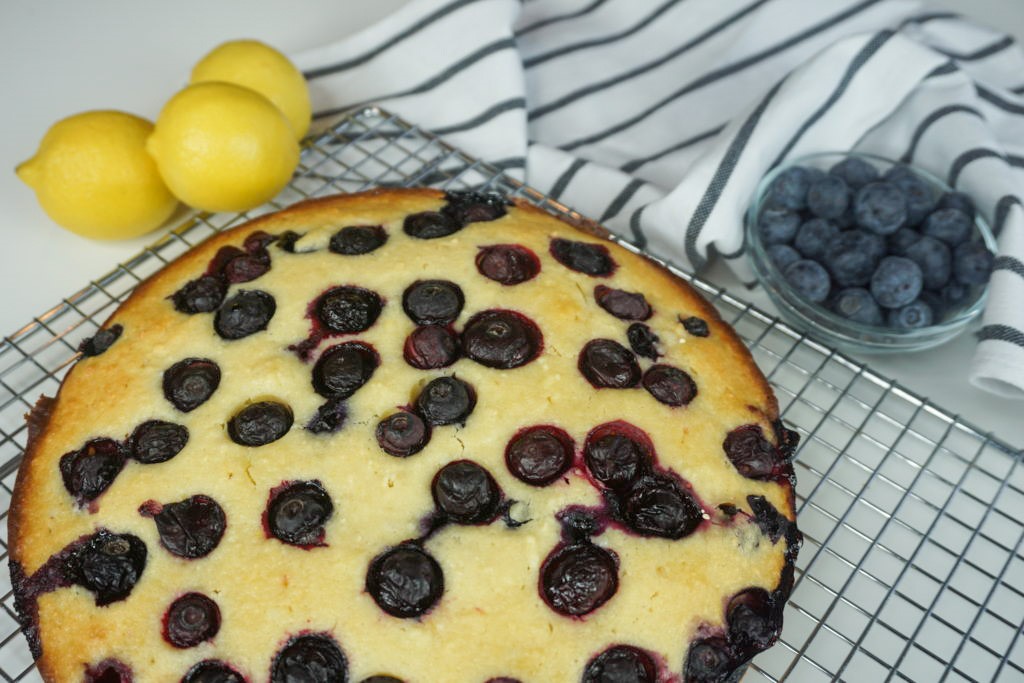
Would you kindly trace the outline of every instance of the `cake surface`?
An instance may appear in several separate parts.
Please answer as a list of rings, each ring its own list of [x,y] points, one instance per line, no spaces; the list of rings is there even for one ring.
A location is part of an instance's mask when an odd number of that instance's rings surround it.
[[[646,259],[532,207],[490,196],[422,190],[386,190],[309,201],[214,236],[141,284],[89,342],[54,400],[43,399],[30,417],[30,443],[16,486],[9,524],[12,578],[23,627],[46,681],[357,681],[530,682],[721,681],[778,637],[800,538],[795,523],[791,454],[796,435],[782,427],[773,393],[736,335],[688,285]]]

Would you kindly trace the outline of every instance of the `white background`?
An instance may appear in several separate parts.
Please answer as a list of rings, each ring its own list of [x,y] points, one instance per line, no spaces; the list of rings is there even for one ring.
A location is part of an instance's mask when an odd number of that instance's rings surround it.
[[[342,38],[393,12],[408,0],[243,0],[174,0],[170,2],[3,0],[0,6],[0,122],[0,336],[9,334],[153,241],[160,233],[130,241],[108,243],[85,240],[58,228],[41,212],[32,193],[12,172],[17,163],[31,156],[49,125],[71,114],[92,109],[121,109],[154,120],[165,100],[186,83],[192,64],[223,40],[246,37],[261,39],[286,52],[296,52]],[[941,348],[917,354],[863,359],[873,368],[1016,446],[1024,446],[1024,401],[1007,401],[980,392],[966,385],[967,365],[973,345],[968,335]],[[1024,38],[1024,1],[1008,0],[934,0],[924,5],[952,9]],[[758,292],[735,292],[767,308]],[[715,269],[709,276],[726,285],[726,275]]]

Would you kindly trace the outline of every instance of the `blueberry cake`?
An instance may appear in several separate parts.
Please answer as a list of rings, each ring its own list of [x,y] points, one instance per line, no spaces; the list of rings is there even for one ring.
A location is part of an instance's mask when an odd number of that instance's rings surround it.
[[[11,570],[18,614],[44,680],[55,682],[469,682],[703,682],[731,680],[749,659],[778,639],[800,539],[795,520],[791,456],[797,435],[782,426],[771,390],[734,333],[688,285],[644,258],[604,239],[597,226],[575,225],[497,195],[417,190],[382,190],[310,201],[215,236],[142,284],[82,349],[55,399],[43,398],[29,417],[30,444],[16,486],[10,517]]]

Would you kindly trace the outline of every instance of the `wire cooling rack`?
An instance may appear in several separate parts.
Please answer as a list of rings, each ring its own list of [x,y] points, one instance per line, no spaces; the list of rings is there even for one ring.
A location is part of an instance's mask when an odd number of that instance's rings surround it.
[[[797,564],[795,589],[785,614],[785,627],[780,643],[754,660],[743,681],[1024,681],[1024,553],[1024,474],[1021,454],[995,439],[713,285],[676,270],[707,297],[746,342],[777,393],[786,421],[804,437],[796,460],[799,525],[806,539]],[[0,518],[5,518],[27,435],[23,417],[40,394],[54,395],[83,338],[90,337],[139,282],[209,235],[304,198],[381,186],[433,185],[448,188],[489,188],[525,198],[559,214],[571,210],[394,116],[373,108],[351,113],[309,143],[293,183],[272,204],[245,215],[201,215],[190,220],[147,249],[46,312],[0,343]],[[7,569],[0,571],[0,677],[6,681],[40,680],[15,620]],[[6,565],[6,524],[1,524],[0,540]]]

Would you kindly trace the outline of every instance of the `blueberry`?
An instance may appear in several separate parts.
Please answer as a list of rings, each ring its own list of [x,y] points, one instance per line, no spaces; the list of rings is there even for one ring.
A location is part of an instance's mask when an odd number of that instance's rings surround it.
[[[883,320],[882,312],[870,292],[862,288],[847,288],[839,292],[833,297],[830,306],[835,313],[849,320],[868,325],[881,325]]]
[[[243,290],[226,300],[216,314],[214,320],[214,329],[219,336],[226,340],[237,340],[266,329],[276,310],[276,303],[273,296],[260,290]]]
[[[830,281],[828,273],[820,263],[807,259],[801,259],[788,266],[783,274],[785,279],[796,291],[803,298],[814,303],[820,303],[826,299],[830,290]]]
[[[672,478],[661,475],[648,475],[635,482],[624,499],[621,512],[624,521],[629,528],[642,536],[680,539],[693,533],[703,520],[703,511],[693,498]]]
[[[185,314],[210,313],[218,309],[226,296],[227,284],[222,278],[214,275],[205,275],[187,283],[171,296],[175,309]]]
[[[95,534],[66,561],[65,572],[71,581],[92,592],[97,606],[104,606],[127,598],[141,577],[147,561],[147,548],[142,540],[132,534],[116,534],[101,529]]]
[[[931,236],[924,236],[908,247],[903,255],[917,264],[923,272],[923,287],[930,289],[940,289],[948,282],[952,271],[952,255],[949,247],[943,242]]]
[[[535,253],[523,246],[511,244],[500,244],[481,247],[476,258],[476,265],[479,272],[486,277],[504,285],[517,285],[534,278],[541,271],[541,263]]]
[[[543,425],[524,429],[512,437],[505,448],[505,461],[510,472],[519,480],[532,486],[541,487],[548,485],[562,477],[572,466],[574,454],[574,445],[570,436],[563,430],[556,427]]]
[[[321,634],[306,634],[292,638],[275,656],[271,666],[270,683],[346,683],[348,679],[348,664],[347,659],[336,641],[327,633]]]
[[[379,295],[367,289],[354,286],[339,286],[330,289],[319,296],[315,304],[316,316],[325,327],[332,332],[342,334],[351,334],[364,331],[374,324],[381,312],[384,304]]]
[[[934,315],[931,307],[920,299],[900,308],[888,310],[887,321],[889,326],[898,329],[916,329],[926,327],[932,324],[934,320]]]
[[[828,172],[842,179],[850,188],[857,189],[878,179],[880,173],[872,164],[858,157],[848,157],[833,166]]]
[[[827,219],[836,219],[843,215],[850,203],[850,191],[845,182],[839,176],[828,175],[812,184],[808,192],[807,201],[808,209],[816,216]]]
[[[640,477],[647,473],[651,465],[652,457],[647,445],[628,433],[628,429],[620,429],[618,423],[609,423],[593,430],[587,437],[583,451],[585,464],[593,478],[605,486],[616,491],[627,491]]]
[[[776,616],[771,597],[768,592],[761,588],[749,588],[733,596],[726,607],[726,617],[729,643],[745,658],[767,649],[777,641],[781,628],[781,618]]]
[[[128,456],[143,464],[154,464],[164,462],[176,456],[187,444],[189,437],[188,429],[182,425],[160,420],[149,420],[136,427],[127,442]]]
[[[236,255],[225,263],[222,271],[224,277],[228,283],[240,283],[252,281],[266,273],[270,268],[270,261],[267,253],[265,250],[260,253]]]
[[[940,240],[953,247],[968,240],[973,229],[973,222],[967,214],[955,208],[938,209],[929,215],[926,219],[921,230],[923,234]]]
[[[348,408],[343,399],[331,398],[320,405],[314,415],[305,426],[306,431],[316,434],[329,434],[339,431],[344,425],[348,416]]]
[[[419,239],[434,239],[448,236],[462,229],[465,226],[461,224],[453,217],[443,212],[427,211],[408,215],[403,222],[403,231],[411,237]]]
[[[475,407],[476,395],[472,387],[465,382],[454,377],[440,377],[431,381],[422,389],[415,402],[417,411],[427,424],[437,426],[464,423]]]
[[[775,177],[768,191],[766,199],[769,205],[796,211],[807,207],[807,196],[811,183],[811,175],[805,167],[793,166],[784,170]]]
[[[780,459],[780,455],[775,447],[766,439],[760,426],[756,425],[744,425],[733,430],[729,433],[723,443],[723,449],[726,455],[742,476],[753,479],[767,479],[774,473],[776,465]]]
[[[585,378],[596,388],[629,388],[637,386],[641,379],[641,372],[636,358],[632,352],[617,342],[607,339],[596,339],[587,343],[581,351],[578,362],[578,368]]]
[[[460,287],[455,283],[445,280],[416,281],[405,290],[402,301],[404,311],[417,325],[440,324],[444,325],[455,321],[464,306],[464,296]]]
[[[933,323],[940,322],[945,316],[948,304],[944,301],[940,289],[939,291],[924,289],[919,296],[919,301],[927,305],[932,312],[932,319]]]
[[[87,667],[84,673],[82,683],[133,683],[134,680],[131,668],[120,661],[115,659],[107,658],[95,665]]]
[[[230,439],[240,445],[251,447],[263,446],[282,438],[290,429],[294,420],[292,411],[287,405],[273,401],[262,401],[245,406],[228,421],[227,429]]]
[[[361,342],[347,342],[330,347],[319,357],[312,371],[312,384],[316,392],[323,397],[342,399],[348,398],[369,381],[381,361],[373,348]]]
[[[397,457],[407,457],[416,453],[423,449],[430,440],[430,430],[426,423],[416,414],[404,411],[399,411],[380,421],[375,431],[376,439],[381,449],[390,455]]]
[[[959,210],[968,216],[973,223],[976,216],[976,209],[973,201],[968,194],[960,192],[949,192],[941,196],[937,205],[939,209],[953,208]]]
[[[412,367],[423,370],[447,367],[453,364],[459,358],[459,338],[449,327],[438,325],[426,325],[415,328],[408,336],[403,347],[403,356],[407,363]]]
[[[364,679],[359,683],[404,683],[403,679],[388,675],[374,675]]]
[[[923,276],[921,268],[913,261],[907,258],[894,256],[888,256],[882,259],[871,278],[870,291],[881,307],[888,308],[900,308],[914,301],[918,296],[923,286]]]
[[[194,647],[215,637],[219,631],[221,622],[220,610],[216,602],[207,596],[196,592],[189,592],[173,601],[163,617],[163,638],[175,647],[183,649]]]
[[[825,255],[824,262],[839,287],[857,287],[866,285],[870,280],[871,276],[885,252],[885,239],[876,234],[858,229],[841,232],[829,246]]]
[[[945,306],[947,312],[958,309],[970,301],[971,293],[970,287],[954,279],[940,290],[940,296]]]
[[[484,468],[478,464],[469,460],[458,460],[449,463],[440,469],[434,477],[431,487],[432,496],[437,507],[449,520],[461,524],[480,524],[492,521],[497,514],[501,500],[501,492],[492,475]]]
[[[553,238],[550,244],[550,254],[560,263],[571,270],[595,277],[606,277],[612,275],[617,267],[606,246],[592,243],[567,240],[562,238]]]
[[[448,191],[446,195],[447,203],[442,212],[452,217],[458,224],[463,225],[473,222],[489,222],[502,217],[506,214],[509,203],[502,195],[494,192],[459,191]]]
[[[175,363],[163,373],[163,392],[166,399],[182,412],[189,412],[206,402],[218,388],[221,377],[220,367],[210,359],[189,358]]]
[[[891,234],[908,223],[907,218],[908,214],[907,199],[902,190],[894,184],[885,182],[874,182],[862,187],[856,194],[854,200],[854,211],[856,224],[877,234],[884,235]]]
[[[956,279],[959,283],[967,285],[982,285],[988,282],[994,263],[994,256],[982,242],[967,242],[956,247],[953,256],[953,271]]]
[[[583,674],[581,683],[655,683],[658,679],[658,668],[654,660],[648,653],[635,647],[624,645],[617,645],[608,648],[588,662]]]
[[[190,669],[182,679],[180,683],[245,683],[245,678],[233,668],[222,661],[209,659],[199,662]]]
[[[413,618],[421,616],[438,603],[444,591],[444,576],[441,567],[433,557],[418,545],[406,543],[387,550],[372,560],[369,566],[366,581],[366,590],[385,613],[398,618]]]
[[[768,247],[767,252],[768,257],[778,270],[783,271],[789,265],[800,259],[801,255],[797,250],[790,246],[785,244],[776,244]]]
[[[524,365],[535,359],[543,350],[543,336],[537,325],[531,320],[518,312],[500,309],[492,309],[479,312],[471,317],[465,324],[461,338],[462,349],[468,358],[487,367],[498,369],[513,369]]]
[[[720,683],[727,680],[739,663],[735,661],[728,643],[725,639],[719,636],[712,636],[691,643],[688,649],[685,666],[684,673],[686,683]]]
[[[906,227],[901,227],[895,232],[889,235],[886,239],[886,246],[889,254],[899,256],[906,256],[907,249],[916,242],[921,239],[922,235],[917,230]]]
[[[106,352],[119,338],[123,332],[123,326],[120,324],[115,324],[107,328],[101,329],[92,337],[83,340],[79,346],[78,350],[86,357],[92,357],[100,355]]]
[[[805,258],[818,260],[822,258],[833,240],[838,236],[839,230],[832,222],[819,218],[815,218],[802,224],[796,234],[793,245],[798,252]]]
[[[675,407],[687,405],[697,396],[697,386],[689,374],[677,368],[663,364],[654,364],[644,374],[642,378],[642,385],[656,400],[664,404]]]
[[[152,506],[144,504],[140,509],[142,516],[151,516],[155,523],[162,546],[172,554],[187,559],[194,559],[206,556],[216,548],[224,533],[226,526],[226,518],[223,510],[216,501],[206,495],[195,495],[178,502],[162,505],[156,504]]]
[[[767,245],[780,244],[786,244],[792,241],[801,222],[799,213],[785,209],[768,207],[761,212],[757,225],[757,231],[763,244]]]
[[[79,505],[95,500],[111,485],[125,465],[125,454],[120,443],[108,438],[98,438],[87,442],[81,449],[64,454],[59,461],[59,469],[65,488],[76,500]]]
[[[627,330],[627,339],[632,350],[639,356],[655,361],[660,355],[656,345],[660,341],[657,335],[646,325],[642,323],[632,323]]]
[[[333,514],[334,504],[319,480],[304,481],[288,482],[271,492],[266,513],[267,528],[271,535],[284,543],[305,548],[322,545],[325,533],[324,525]]]
[[[620,319],[630,321],[642,321],[650,318],[653,312],[643,293],[634,293],[608,287],[604,285],[597,285],[594,290],[595,299],[599,306],[612,315]]]
[[[683,326],[687,333],[693,336],[704,338],[709,336],[709,328],[706,320],[696,316],[682,317],[681,315],[676,317]]]
[[[559,546],[546,558],[540,569],[540,586],[543,599],[554,611],[567,616],[579,617],[594,611],[609,600],[616,593],[618,586],[617,562],[608,551],[589,542],[584,541],[568,545]]]
[[[389,237],[383,227],[378,225],[356,225],[344,227],[332,236],[329,243],[329,251],[343,255],[361,255],[373,252],[385,244]]]
[[[935,209],[938,199],[937,193],[928,182],[905,166],[897,166],[886,173],[886,179],[897,186],[903,193],[906,199],[907,212],[906,225],[915,226],[919,224]]]

